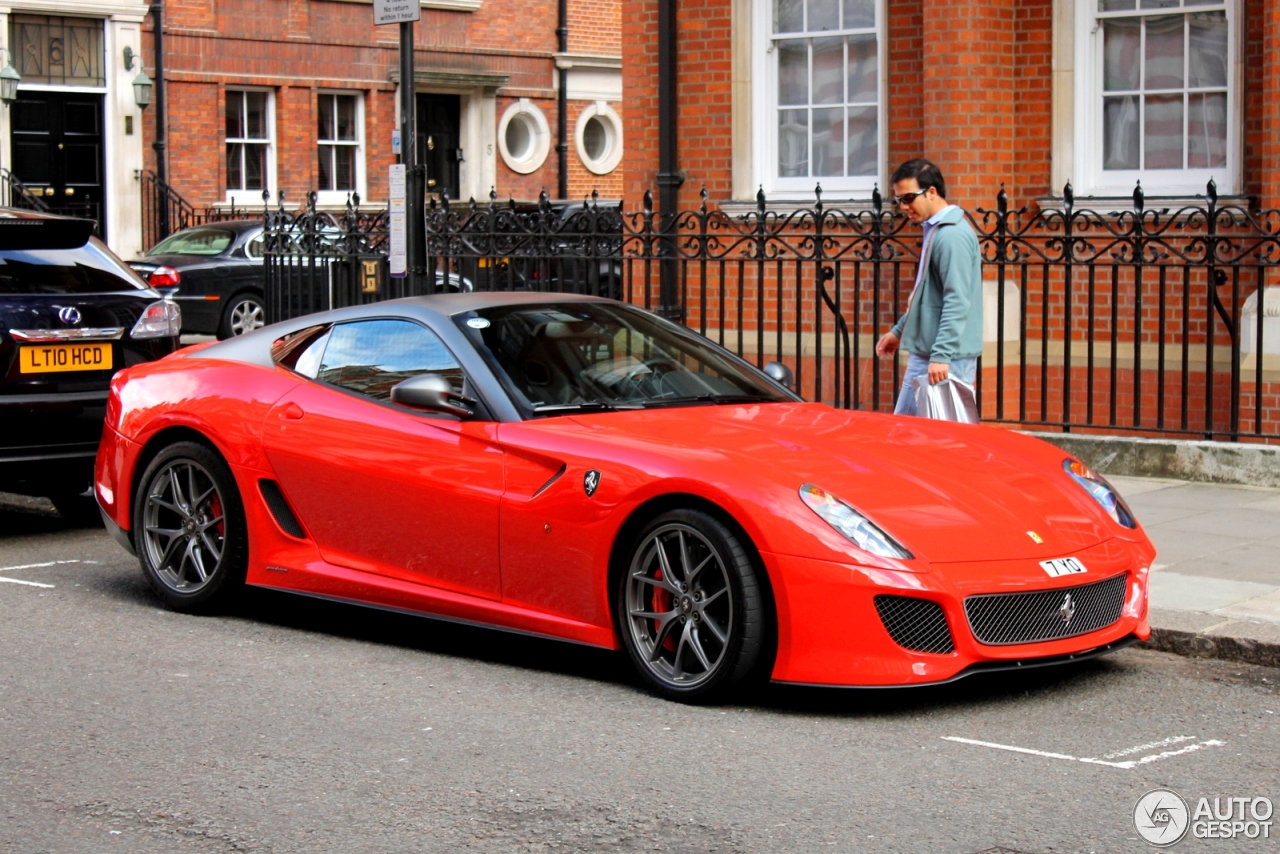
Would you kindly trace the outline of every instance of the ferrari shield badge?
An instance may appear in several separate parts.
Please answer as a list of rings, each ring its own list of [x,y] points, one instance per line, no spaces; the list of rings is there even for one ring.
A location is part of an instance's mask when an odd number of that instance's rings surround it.
[[[601,476],[600,472],[596,470],[588,470],[584,476],[584,489],[587,496],[592,497],[600,484]]]

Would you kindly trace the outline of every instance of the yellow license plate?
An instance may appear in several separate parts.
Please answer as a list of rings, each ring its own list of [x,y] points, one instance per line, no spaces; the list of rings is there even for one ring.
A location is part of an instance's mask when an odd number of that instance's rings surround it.
[[[20,351],[20,373],[30,373],[107,370],[112,368],[113,352],[111,343],[57,343],[21,346]]]

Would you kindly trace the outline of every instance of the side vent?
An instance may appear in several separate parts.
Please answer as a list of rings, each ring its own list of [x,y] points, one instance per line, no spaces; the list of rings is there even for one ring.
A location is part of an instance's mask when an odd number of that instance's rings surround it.
[[[299,521],[293,512],[276,482],[268,479],[260,479],[259,484],[259,489],[266,505],[280,528],[289,535],[303,540],[306,535]]]

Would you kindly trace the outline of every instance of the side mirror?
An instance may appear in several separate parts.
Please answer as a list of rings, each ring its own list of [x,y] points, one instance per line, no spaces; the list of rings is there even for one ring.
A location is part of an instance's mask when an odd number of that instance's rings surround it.
[[[765,374],[775,381],[788,389],[792,389],[794,381],[794,376],[791,370],[784,363],[777,361],[771,361],[765,365],[764,370]]]
[[[477,401],[454,392],[450,383],[446,378],[438,374],[427,373],[413,377],[403,381],[392,388],[390,394],[391,401],[402,406],[444,413],[466,419],[474,416]]]

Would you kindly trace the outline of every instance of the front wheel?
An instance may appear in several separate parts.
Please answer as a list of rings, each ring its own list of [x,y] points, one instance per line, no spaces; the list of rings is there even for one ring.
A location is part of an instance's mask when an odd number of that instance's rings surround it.
[[[163,449],[146,468],[138,490],[133,519],[135,545],[145,577],[158,595],[174,610],[192,612],[210,610],[228,601],[243,584],[247,566],[247,538],[243,507],[234,479],[226,463],[207,446],[193,442],[180,442]]]
[[[223,339],[239,336],[259,328],[265,325],[265,309],[261,297],[251,293],[241,293],[234,296],[227,304],[220,322],[217,337]]]
[[[747,548],[738,535],[713,516],[699,510],[682,509],[665,512],[647,525],[631,547],[625,573],[618,587],[619,630],[634,665],[650,687],[672,700],[707,701],[724,696],[752,673],[765,645],[765,604],[757,572]]]

